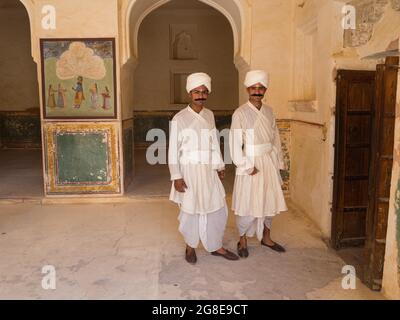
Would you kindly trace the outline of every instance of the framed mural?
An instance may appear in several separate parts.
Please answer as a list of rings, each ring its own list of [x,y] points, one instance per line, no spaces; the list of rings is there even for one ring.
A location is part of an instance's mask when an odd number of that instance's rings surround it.
[[[40,39],[42,70],[43,117],[47,119],[113,119],[117,118],[115,43],[115,38],[96,38],[94,39]]]
[[[78,122],[65,122],[59,123],[47,122],[44,126],[45,150],[46,188],[47,195],[69,195],[92,194],[117,194],[121,192],[120,181],[118,141],[118,126],[114,123],[99,123],[93,124]]]

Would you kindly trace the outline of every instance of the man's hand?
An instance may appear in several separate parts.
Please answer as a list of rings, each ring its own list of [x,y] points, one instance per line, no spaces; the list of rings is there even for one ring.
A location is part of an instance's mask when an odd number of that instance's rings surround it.
[[[259,171],[255,166],[253,170],[253,172],[249,175],[252,176],[256,175]]]
[[[222,171],[218,171],[218,175],[221,181],[224,180],[225,176],[225,170],[220,170]]]
[[[179,180],[174,180],[174,186],[177,191],[181,193],[185,193],[185,189],[187,189],[187,186],[184,180],[182,179],[177,179]]]

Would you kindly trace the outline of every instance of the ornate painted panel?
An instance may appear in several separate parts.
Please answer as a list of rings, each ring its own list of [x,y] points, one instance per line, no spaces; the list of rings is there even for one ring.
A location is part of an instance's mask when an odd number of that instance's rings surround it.
[[[118,152],[118,130],[116,124],[94,123],[46,123],[44,127],[46,154],[46,191],[48,195],[83,194],[91,194],[120,193],[119,157]]]
[[[117,118],[116,98],[115,49],[115,40],[111,38],[99,38],[97,39],[41,39],[42,83],[43,108],[44,118],[50,119],[71,118]]]
[[[14,111],[0,112],[0,134],[2,147],[10,148],[41,148],[41,137],[40,118],[39,109],[36,110],[28,111]]]

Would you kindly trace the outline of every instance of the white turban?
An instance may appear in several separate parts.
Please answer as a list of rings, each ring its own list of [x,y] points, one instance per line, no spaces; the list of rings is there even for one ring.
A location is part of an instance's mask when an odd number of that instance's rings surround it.
[[[266,72],[262,70],[252,70],[254,71],[249,71],[246,75],[245,81],[244,83],[246,87],[247,88],[248,88],[258,83],[260,83],[265,87],[267,88],[269,83],[269,81],[268,76]]]
[[[207,87],[208,91],[211,92],[211,80],[210,76],[205,73],[192,73],[194,74],[189,75],[187,79],[187,83],[186,88],[187,92],[189,93],[194,89],[203,85]]]

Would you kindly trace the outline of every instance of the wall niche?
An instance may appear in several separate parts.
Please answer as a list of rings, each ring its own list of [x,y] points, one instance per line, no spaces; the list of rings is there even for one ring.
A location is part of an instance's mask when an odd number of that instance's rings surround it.
[[[196,41],[197,25],[193,24],[170,24],[170,55],[172,60],[198,60],[198,54],[195,43]]]

